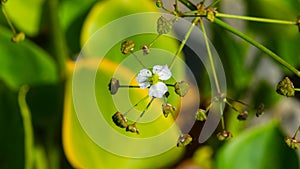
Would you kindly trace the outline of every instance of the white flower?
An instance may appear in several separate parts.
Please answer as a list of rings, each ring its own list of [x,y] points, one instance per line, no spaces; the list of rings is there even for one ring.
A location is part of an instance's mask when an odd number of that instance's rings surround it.
[[[172,75],[172,74],[167,65],[161,66],[163,65],[155,65],[152,70],[152,73],[150,70],[146,69],[142,69],[139,73],[136,79],[140,87],[140,88],[144,89],[150,87],[149,92],[149,96],[155,97],[158,98],[162,98],[164,94],[168,91],[168,88],[166,84],[161,81],[163,81],[168,80]]]

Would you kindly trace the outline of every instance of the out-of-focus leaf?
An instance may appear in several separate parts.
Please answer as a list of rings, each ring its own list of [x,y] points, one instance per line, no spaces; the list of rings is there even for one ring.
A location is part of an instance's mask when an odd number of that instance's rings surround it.
[[[286,145],[284,141],[284,137],[279,127],[277,122],[270,122],[269,124],[265,124],[262,126],[246,131],[239,136],[237,136],[231,140],[222,147],[218,153],[217,158],[216,164],[218,169],[264,169],[269,168],[276,169],[295,168],[299,168],[299,163],[297,155],[295,151],[291,149]]]
[[[49,84],[54,83],[58,80],[56,67],[54,62],[47,53],[37,46],[32,43],[28,40],[24,42],[15,44],[10,42],[11,37],[9,32],[5,29],[0,27],[0,43],[1,47],[0,54],[0,79],[4,81],[10,88],[14,89],[18,89],[21,85],[26,84],[32,85]]]
[[[41,17],[42,17],[42,13],[43,7],[45,0],[9,0],[4,4],[9,16],[13,22],[16,27],[27,34],[27,35],[34,36],[39,32]]]
[[[24,132],[20,112],[17,100],[17,93],[11,90],[0,80],[0,131],[1,135],[0,140],[0,169],[24,168]]]
[[[136,44],[136,54],[147,66],[151,67],[157,64],[170,64],[170,58],[152,49],[149,55],[143,55],[143,51],[138,51],[142,45],[148,44],[158,35],[155,33],[149,33],[127,36],[128,32],[138,28],[152,26],[156,29],[156,22],[159,17],[155,18],[143,18],[144,20],[135,24],[131,23],[124,23],[122,26],[111,29],[103,36],[91,36],[99,29],[109,23],[121,17],[140,12],[157,12],[156,6],[152,1],[144,0],[122,0],[118,1],[108,0],[96,4],[92,9],[85,21],[81,36],[83,45],[92,37],[92,48],[86,47],[83,52],[84,59],[78,59],[79,63],[84,61],[82,69],[78,69],[84,73],[98,69],[95,81],[96,86],[95,91],[96,98],[102,114],[106,121],[113,130],[118,132],[122,135],[134,138],[144,138],[151,137],[158,133],[162,133],[173,123],[173,119],[164,118],[161,108],[161,101],[156,99],[142,119],[146,119],[150,116],[157,115],[157,120],[147,123],[138,123],[137,127],[140,131],[141,135],[135,135],[119,128],[112,122],[112,116],[121,106],[123,111],[128,109],[142,98],[148,94],[145,90],[135,89],[130,90],[128,95],[123,95],[128,91],[120,89],[117,94],[112,97],[107,86],[111,78],[116,76],[120,80],[120,84],[130,84],[137,85],[134,77],[142,67],[135,59],[130,65],[126,61],[130,60],[130,54],[126,55],[121,53],[121,45],[124,40],[133,40]],[[64,148],[67,156],[72,165],[77,168],[126,168],[130,169],[159,168],[167,166],[173,163],[181,156],[183,149],[175,147],[164,153],[159,155],[147,158],[131,158],[116,155],[102,148],[98,145],[88,136],[79,120],[73,107],[72,96],[70,91],[73,84],[67,84],[67,92],[66,96],[63,126],[63,132]],[[174,147],[178,138],[174,137],[178,131],[172,128],[171,133],[164,141],[154,141],[155,145],[144,147],[134,141],[126,146],[109,131],[99,131],[105,142],[109,142],[109,147],[116,147],[125,151],[139,153],[147,152],[151,150],[155,150],[167,143],[174,142]],[[172,57],[178,48],[177,41],[169,37],[165,36],[158,39],[152,47],[161,49],[170,52]],[[99,49],[107,44],[111,39],[116,38],[116,34],[125,36],[126,38],[116,42],[110,49],[104,49],[108,51],[103,57],[100,66],[96,59],[100,54]],[[184,78],[184,67],[182,63],[175,63],[171,71],[173,75]],[[168,97],[168,101],[177,108],[180,97],[176,95],[174,91],[170,91],[172,97]],[[144,102],[136,108],[140,111],[148,103]],[[135,119],[138,114],[133,113],[131,119]],[[114,102],[118,102],[119,106],[116,106]],[[172,79],[171,84],[176,82]],[[90,96],[81,96],[86,98]],[[83,78],[88,76],[82,76]]]
[[[93,4],[97,2],[99,0],[84,0],[86,1],[78,0],[63,0],[59,6],[59,16],[61,25],[64,32],[65,32],[66,38],[67,43],[69,48],[72,53],[79,53],[81,49],[80,44],[80,35],[83,23],[85,19],[85,18]]]
[[[98,145],[87,135],[79,121],[73,106],[71,91],[73,87],[70,80],[67,85],[63,126],[63,141],[65,151],[69,160],[75,168],[96,168],[101,169],[114,168],[137,169],[160,168],[167,165],[170,165],[180,157],[183,149],[176,147],[176,140],[174,144],[175,147],[164,153],[156,156],[145,158],[132,158],[119,156],[105,150]],[[96,84],[95,92],[97,96],[98,105],[102,105],[100,108],[103,116],[112,129],[120,133],[120,134],[135,138],[145,138],[153,136],[156,132],[162,132],[172,124],[173,120],[170,118],[165,118],[162,113],[161,106],[161,102],[155,101],[147,112],[148,115],[160,113],[159,117],[153,122],[145,124],[138,123],[137,126],[142,134],[136,135],[131,133],[125,132],[125,129],[118,128],[112,121],[111,117],[116,111],[114,104],[114,100],[110,94],[107,85],[115,69],[119,66],[121,74],[118,79],[122,82],[134,76],[128,69],[121,67],[117,64],[105,59],[99,66],[101,69],[98,73],[95,84]],[[174,135],[176,135],[177,131],[173,130],[171,135],[169,135],[169,139],[164,140],[163,142],[158,141],[155,147],[150,147],[136,148],[143,146],[137,144],[134,140],[128,145],[124,145],[119,139],[112,136],[113,133],[105,130],[97,131],[98,132],[105,135],[102,139],[110,142],[112,147],[118,147],[124,151],[140,152],[141,155],[148,151],[159,148],[163,144],[174,141]],[[82,64],[77,72],[87,73],[88,72],[98,68],[96,62],[91,59],[91,60]],[[131,95],[134,102],[148,94],[142,90],[140,91],[133,91]],[[122,95],[123,91],[119,91],[117,94]],[[119,105],[122,105],[122,101],[120,101]],[[132,105],[126,105],[129,107]]]
[[[293,1],[271,0],[247,0],[247,7],[248,15],[258,17],[286,20],[295,21],[299,12],[299,7],[300,3],[294,0]],[[249,22],[249,27],[254,31],[265,37],[267,36],[271,37],[275,36],[276,37],[284,37],[284,38],[298,35],[298,31],[296,26],[292,25],[286,25],[263,23]]]
[[[156,4],[149,0],[123,0],[115,1],[111,0],[107,0],[98,3],[93,7],[86,20],[83,26],[83,28],[81,36],[81,41],[82,47],[85,43],[97,30],[110,22],[120,18],[120,17],[136,13],[143,12],[158,12],[155,5]],[[130,25],[130,27],[120,27],[118,33],[125,33],[129,30],[134,28],[136,26],[142,27],[143,26],[149,26],[146,24],[138,23],[140,24],[134,25]],[[146,23],[147,19],[146,17],[145,19],[145,23]],[[106,37],[103,37],[104,41]]]

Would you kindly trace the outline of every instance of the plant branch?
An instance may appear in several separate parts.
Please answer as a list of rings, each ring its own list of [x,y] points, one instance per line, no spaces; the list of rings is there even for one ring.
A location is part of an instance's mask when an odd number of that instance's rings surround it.
[[[206,47],[208,54],[209,59],[212,71],[215,83],[218,94],[222,94],[221,93],[219,85],[219,82],[217,76],[214,62],[210,47],[207,35],[205,28],[205,27],[202,20],[200,20],[200,24],[203,34],[205,42]]]
[[[237,19],[251,21],[260,22],[269,23],[280,24],[297,25],[297,22],[296,21],[292,21],[280,20],[264,18],[254,17],[245,16],[235,15],[220,13],[216,13],[216,17],[220,18],[224,18]]]
[[[234,34],[248,42],[254,46],[261,50],[267,54],[274,60],[280,64],[285,67],[299,77],[300,77],[300,71],[298,70],[280,57],[269,49],[264,46],[258,42],[251,38],[245,34],[237,30],[231,26],[222,21],[217,18],[215,18],[214,23],[228,31]]]
[[[22,86],[19,91],[18,96],[18,102],[20,109],[21,114],[23,122],[24,131],[25,139],[24,137],[25,155],[25,169],[33,169],[33,157],[34,145],[33,128],[31,120],[31,113],[26,102],[26,95],[29,89],[29,87],[27,86]]]
[[[185,35],[185,36],[180,45],[173,58],[169,66],[170,70],[171,69],[177,56],[179,55],[186,43],[193,29],[198,22],[199,22],[200,18],[198,17],[196,18],[194,18],[194,19],[191,26],[189,28],[186,34]]]
[[[62,81],[63,80],[64,80],[66,73],[66,61],[67,51],[67,47],[65,39],[64,34],[59,23],[58,10],[58,6],[59,0],[49,0],[47,1],[48,5],[49,19],[50,23],[49,23],[51,31],[51,38],[54,51],[55,52],[53,54],[55,58],[58,65],[59,75]]]

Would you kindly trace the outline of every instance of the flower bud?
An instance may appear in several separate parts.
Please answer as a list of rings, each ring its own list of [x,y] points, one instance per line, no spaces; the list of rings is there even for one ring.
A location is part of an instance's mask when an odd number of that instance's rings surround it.
[[[188,134],[184,134],[186,135],[181,135],[178,140],[177,145],[177,147],[184,147],[190,144],[192,140],[192,137]]]
[[[126,118],[122,113],[118,112],[116,112],[112,117],[113,122],[119,127],[121,128],[125,128],[128,127],[128,123]]]
[[[218,140],[222,141],[227,140],[231,138],[232,138],[232,136],[231,132],[224,130],[220,132],[217,134],[217,136]]]
[[[165,17],[161,16],[157,21],[157,30],[158,34],[167,34],[172,28],[173,23],[167,20]]]
[[[133,41],[129,40],[125,41],[121,44],[121,51],[123,54],[127,54],[133,51],[135,47],[135,43]]]
[[[13,42],[16,43],[24,41],[25,37],[25,33],[24,32],[20,32],[16,34],[11,38],[12,43]]]
[[[141,49],[143,50],[143,54],[146,55],[150,53],[150,49],[149,46],[145,45],[144,46],[143,45]]]
[[[117,93],[118,90],[120,85],[119,84],[119,80],[115,78],[112,78],[110,81],[109,85],[108,85],[110,93],[113,95]]]
[[[243,121],[241,120],[246,120],[248,116],[248,112],[249,111],[245,110],[241,112],[240,112],[238,116],[237,117],[238,120]]]
[[[180,82],[176,82],[174,86],[175,87],[175,91],[179,96],[183,97],[187,94],[189,90],[189,86],[188,83],[184,82],[186,81],[182,81]]]
[[[263,103],[261,103],[257,109],[256,113],[256,117],[258,117],[264,113],[264,109],[265,107]]]
[[[196,113],[196,120],[201,121],[205,121],[207,118],[206,111],[203,109],[198,109],[198,111]]]
[[[293,138],[287,138],[286,137],[285,142],[290,148],[294,149],[298,149],[299,148],[299,144],[297,140]]]
[[[164,103],[166,104],[162,104],[162,110],[165,117],[166,119],[170,113],[173,114],[174,114],[176,110],[177,109],[170,104],[168,103]]]
[[[285,96],[290,97],[295,95],[295,91],[293,83],[292,83],[288,77],[285,77],[283,80],[278,83],[276,91],[277,93]]]
[[[136,124],[134,122],[133,124],[129,124],[126,128],[127,133],[129,131],[130,132],[139,134],[139,130],[136,128]]]
[[[208,21],[213,22],[215,18],[216,13],[216,9],[214,8],[211,8],[207,9],[207,16],[206,17]]]

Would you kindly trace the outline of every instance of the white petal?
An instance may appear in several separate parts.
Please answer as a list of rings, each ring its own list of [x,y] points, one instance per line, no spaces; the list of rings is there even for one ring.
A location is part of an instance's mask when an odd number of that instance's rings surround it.
[[[168,91],[168,87],[163,82],[159,82],[155,84],[150,87],[149,92],[149,96],[155,97],[158,98],[162,98],[164,94]]]
[[[162,80],[168,80],[172,75],[172,74],[167,65],[161,66],[163,65],[157,65],[153,67],[153,72],[154,74],[158,74],[159,75],[159,79]]]
[[[146,69],[142,69],[139,73],[137,77],[136,76],[136,81],[138,82],[140,87],[142,88],[146,88],[150,86],[150,83],[148,82],[148,78],[152,76],[152,74],[150,70]]]

